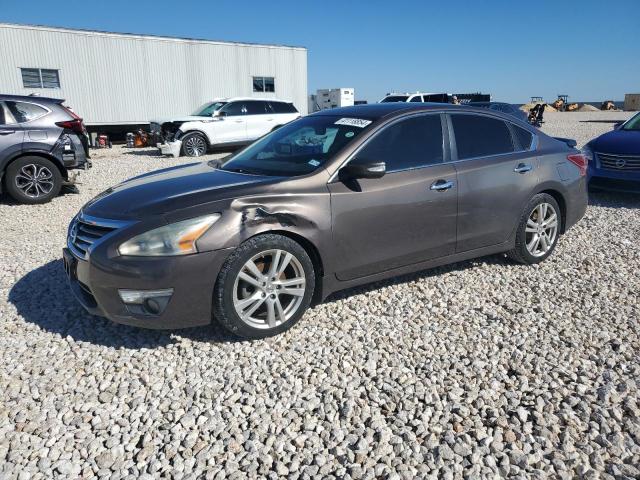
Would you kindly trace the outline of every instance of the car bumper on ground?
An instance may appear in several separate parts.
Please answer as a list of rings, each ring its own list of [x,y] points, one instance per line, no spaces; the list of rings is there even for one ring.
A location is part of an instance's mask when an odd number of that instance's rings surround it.
[[[162,155],[170,155],[174,157],[179,157],[181,148],[182,141],[177,140],[172,142],[162,143],[158,143],[157,146],[159,148]]]
[[[128,257],[79,259],[67,248],[63,248],[63,263],[73,295],[90,314],[105,317],[117,323],[152,329],[173,329],[211,324],[213,287],[219,271],[231,249],[213,251],[184,256],[166,257]],[[156,303],[151,305],[153,313],[142,303],[124,303],[137,292],[151,292],[150,296]]]

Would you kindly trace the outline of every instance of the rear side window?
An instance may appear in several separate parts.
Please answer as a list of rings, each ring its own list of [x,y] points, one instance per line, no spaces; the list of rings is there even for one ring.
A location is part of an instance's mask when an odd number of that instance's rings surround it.
[[[298,113],[298,112],[294,105],[290,103],[282,102],[270,102],[273,112],[277,114],[282,113]]]
[[[2,102],[0,102],[0,125],[5,125],[5,121],[4,106]]]
[[[418,168],[443,162],[443,139],[440,115],[435,114],[412,117],[398,122],[382,130],[370,141],[365,146],[357,155],[359,159],[369,161],[384,161],[389,172]]]
[[[515,133],[516,139],[519,141],[520,149],[524,150],[528,150],[531,148],[533,141],[533,134],[523,128],[519,127],[515,125],[511,125]]]
[[[263,115],[267,113],[271,113],[267,110],[267,103],[262,101],[245,101],[246,111],[247,115]]]
[[[422,97],[420,96],[415,96],[409,101],[412,102],[422,102]]]
[[[44,108],[31,103],[23,102],[6,101],[5,103],[9,111],[13,116],[18,124],[34,120],[47,114],[49,112]]]
[[[513,143],[509,129],[505,122],[501,120],[479,115],[469,115],[453,114],[451,116],[459,159],[464,159],[502,154],[514,151]]]

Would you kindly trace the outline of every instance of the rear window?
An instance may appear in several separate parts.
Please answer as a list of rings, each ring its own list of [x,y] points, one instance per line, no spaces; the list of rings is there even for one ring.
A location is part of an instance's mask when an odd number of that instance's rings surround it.
[[[509,129],[504,121],[479,115],[459,114],[451,115],[457,148],[458,158],[463,159],[488,156],[509,153],[514,151],[513,143]]]
[[[273,112],[277,114],[282,113],[298,113],[298,111],[292,103],[280,102],[270,102]]]
[[[5,103],[9,111],[13,116],[18,124],[34,120],[47,114],[48,112],[45,108],[31,103],[23,102],[6,101]]]
[[[519,127],[515,125],[511,125],[514,130],[516,138],[518,141],[522,150],[528,150],[531,148],[533,141],[533,134],[523,128]]]

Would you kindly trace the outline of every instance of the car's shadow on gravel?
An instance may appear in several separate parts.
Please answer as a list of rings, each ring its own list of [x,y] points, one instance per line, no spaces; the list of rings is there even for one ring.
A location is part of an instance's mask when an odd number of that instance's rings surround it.
[[[590,189],[589,192],[589,205],[596,206],[614,208],[640,208],[640,191],[636,193],[619,192],[602,190]]]
[[[22,318],[46,331],[66,337],[71,337],[74,341],[83,342],[117,348],[129,348],[133,349],[163,347],[180,341],[181,337],[199,341],[216,343],[241,341],[241,339],[228,333],[216,325],[179,330],[150,330],[116,324],[106,319],[88,314],[75,299],[69,287],[61,260],[55,260],[39,267],[26,274],[9,291],[9,302],[13,304]]]

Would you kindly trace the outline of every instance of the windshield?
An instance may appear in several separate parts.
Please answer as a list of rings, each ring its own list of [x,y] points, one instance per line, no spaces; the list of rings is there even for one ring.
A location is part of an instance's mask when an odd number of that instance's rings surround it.
[[[371,127],[372,120],[360,118],[346,118],[337,116],[317,115],[302,118],[286,125],[260,139],[250,146],[232,157],[221,168],[222,170],[259,175],[280,176],[298,176],[310,173],[326,163],[336,153]]]
[[[622,128],[624,130],[631,130],[640,131],[640,113],[636,114],[636,115],[626,122]]]
[[[212,116],[214,112],[218,110],[227,103],[225,102],[211,102],[203,105],[198,108],[193,114],[193,116],[201,116],[208,117]]]
[[[409,96],[405,95],[391,95],[382,99],[380,103],[401,102],[406,102]]]

